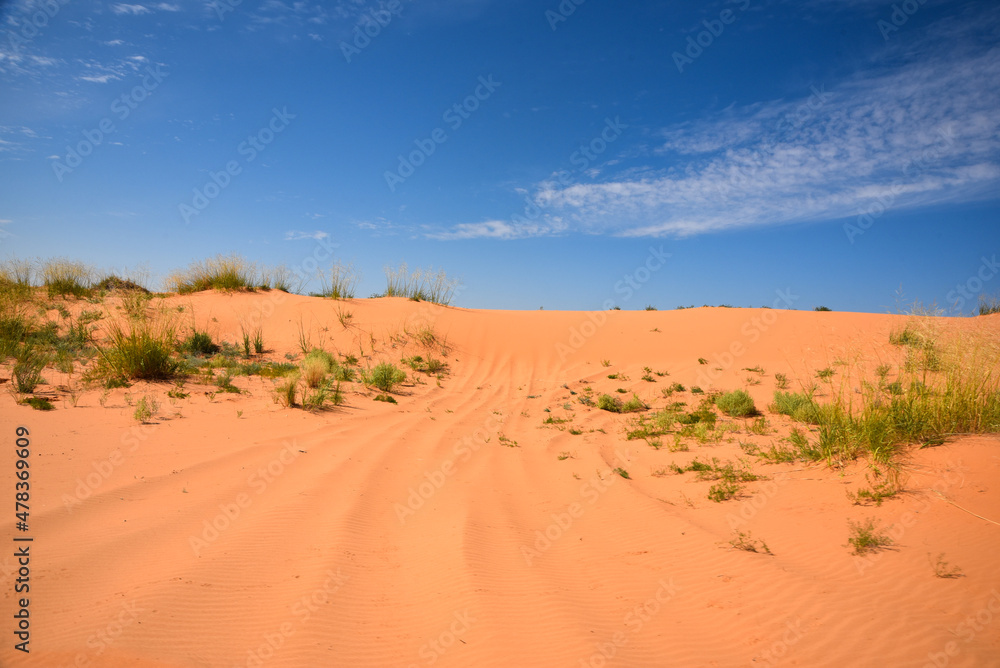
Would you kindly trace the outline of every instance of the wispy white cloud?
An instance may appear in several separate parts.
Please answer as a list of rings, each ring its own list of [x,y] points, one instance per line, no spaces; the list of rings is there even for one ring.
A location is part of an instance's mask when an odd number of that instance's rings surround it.
[[[310,232],[296,231],[287,231],[285,234],[284,240],[288,241],[311,240],[321,240],[330,236],[327,232],[319,231]]]
[[[508,240],[530,237],[545,236],[558,233],[564,230],[565,226],[561,225],[558,220],[548,220],[544,223],[534,224],[515,223],[501,220],[492,220],[476,223],[465,223],[459,224],[446,231],[430,231],[425,234],[428,238],[443,240],[485,239]]]
[[[80,76],[79,79],[85,81],[103,84],[113,80],[117,80],[119,77],[115,75],[111,74],[101,74],[103,75]]]
[[[148,13],[152,10],[143,5],[118,3],[111,7],[113,13],[120,15],[132,15],[134,16]]]
[[[555,220],[577,231],[635,236],[688,235],[742,227],[834,220],[860,215],[875,203],[903,209],[996,197],[1000,183],[1000,88],[986,83],[1000,80],[1000,48],[993,47],[976,55],[967,54],[861,75],[827,89],[815,88],[809,97],[729,109],[701,120],[665,128],[657,154],[670,166],[621,172],[618,177],[568,184],[549,181],[538,184],[534,200],[544,212],[528,227],[500,221],[458,225],[435,238],[456,239],[477,237],[502,239],[534,234],[551,234]]]

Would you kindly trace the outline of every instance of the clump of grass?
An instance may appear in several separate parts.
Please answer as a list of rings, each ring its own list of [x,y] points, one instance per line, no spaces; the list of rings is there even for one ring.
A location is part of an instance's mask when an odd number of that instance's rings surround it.
[[[861,555],[893,545],[893,540],[885,532],[878,529],[874,518],[870,518],[860,523],[849,522],[850,535],[848,541],[855,555]]]
[[[286,378],[285,382],[279,385],[275,389],[275,402],[280,404],[288,408],[293,408],[298,406],[298,377],[295,373]]]
[[[510,438],[503,434],[498,434],[498,442],[502,445],[513,448],[514,447],[520,447],[517,441]]]
[[[962,569],[956,566],[950,564],[944,558],[944,553],[940,553],[936,559],[932,559],[928,553],[928,555],[934,574],[937,578],[952,579],[964,576]]]
[[[821,312],[829,312],[832,310],[831,309],[825,306],[819,306],[815,307],[814,311]]]
[[[741,490],[741,486],[737,483],[729,481],[722,481],[713,485],[709,488],[707,496],[711,500],[718,503],[735,497]]]
[[[787,389],[788,385],[788,380],[786,375],[782,373],[775,373],[774,376],[776,383],[777,389],[782,390]]]
[[[42,284],[47,289],[47,293],[50,299],[57,296],[72,296],[78,298],[90,296],[93,279],[93,270],[83,263],[64,259],[53,259],[42,264],[41,271]]]
[[[343,404],[345,400],[341,388],[339,380],[333,387],[328,382],[314,389],[314,392],[303,391],[302,402],[302,407],[308,410],[321,410],[325,409],[327,403],[337,406]]]
[[[191,335],[180,344],[180,350],[186,352],[197,355],[212,355],[220,352],[220,346],[213,341],[211,335],[206,332],[202,332],[195,330]]]
[[[622,413],[622,403],[621,399],[612,396],[608,394],[601,394],[597,400],[597,407],[601,410],[617,413]]]
[[[978,310],[978,314],[982,316],[1000,313],[1000,297],[981,295]]]
[[[764,540],[753,539],[751,532],[743,532],[737,530],[733,539],[730,540],[730,545],[736,549],[757,553],[762,552],[768,554],[772,553]]]
[[[128,328],[119,323],[112,322],[108,327],[106,344],[98,347],[99,358],[95,373],[105,379],[115,379],[120,382],[134,379],[149,380],[169,379],[176,371],[178,365],[171,357],[174,341],[174,330],[168,325],[158,325],[146,322],[131,322]]]
[[[301,364],[301,376],[303,380],[308,388],[317,388],[325,382],[327,375],[336,369],[338,365],[334,357],[322,349],[313,349],[307,353]]]
[[[30,406],[36,410],[47,411],[54,410],[54,406],[48,398],[40,397],[30,397],[23,400],[23,403]]]
[[[137,404],[133,414],[134,419],[141,423],[147,423],[155,416],[159,409],[159,405],[153,396],[144,395]]]
[[[643,439],[649,441],[672,431],[677,421],[678,411],[674,409],[666,408],[647,416],[639,416],[626,433],[626,440]]]
[[[33,291],[35,267],[30,261],[22,260],[15,258],[10,258],[0,263],[0,294],[20,300],[28,300],[32,295]]]
[[[240,389],[233,384],[231,374],[229,369],[226,369],[225,372],[216,379],[216,385],[219,389],[219,391],[226,393],[240,394],[241,393]]]
[[[12,372],[12,378],[14,390],[19,393],[24,394],[32,393],[38,385],[42,383],[42,372],[49,361],[49,357],[39,346],[32,342],[26,341],[18,346],[14,355],[15,361]]]
[[[774,401],[769,407],[771,411],[789,416],[796,421],[814,424],[819,420],[819,407],[811,396],[807,394],[775,391]]]
[[[752,454],[770,463],[790,463],[796,461],[798,457],[795,450],[784,446],[779,447],[773,443],[766,449],[756,449]]]
[[[386,394],[379,394],[374,397],[374,401],[376,401],[394,404],[398,403],[396,399],[390,395]]]
[[[385,297],[402,297],[444,305],[449,305],[458,286],[458,281],[447,277],[444,271],[424,270],[418,269],[410,271],[405,263],[401,263],[398,268],[385,267],[387,285],[384,293]]]
[[[406,377],[406,373],[393,364],[384,362],[377,365],[369,371],[362,374],[362,377],[365,384],[376,388],[384,392],[391,392],[396,385],[405,381]]]
[[[322,290],[320,294],[324,297],[338,300],[354,298],[356,287],[361,278],[360,272],[356,270],[353,264],[345,264],[339,261],[334,261],[329,274],[321,274],[321,280]]]
[[[901,346],[918,346],[922,345],[924,338],[914,330],[907,326],[902,330],[898,330],[890,333],[889,340],[892,345]]]
[[[834,376],[835,372],[832,368],[828,367],[827,368],[821,369],[816,372],[816,377],[822,380],[828,381]]]
[[[758,411],[751,396],[745,390],[736,390],[734,391],[722,394],[716,398],[715,405],[725,414],[731,417],[750,417],[758,415]]]
[[[625,479],[630,479],[630,475],[625,469],[620,467],[613,468],[613,472],[617,474],[621,477]]]
[[[675,382],[669,386],[664,388],[661,388],[661,392],[664,397],[669,397],[676,392],[682,392],[686,391],[685,386],[679,383]]]
[[[634,393],[632,398],[625,402],[618,398],[607,394],[603,394],[598,397],[597,406],[599,409],[611,412],[618,413],[640,412],[648,409],[648,406]]]
[[[167,281],[168,288],[180,294],[185,294],[213,289],[223,291],[231,291],[265,289],[279,289],[287,292],[291,290],[291,276],[288,270],[282,267],[274,268],[260,267],[237,254],[220,255],[204,260],[194,262],[185,269],[174,273]]]

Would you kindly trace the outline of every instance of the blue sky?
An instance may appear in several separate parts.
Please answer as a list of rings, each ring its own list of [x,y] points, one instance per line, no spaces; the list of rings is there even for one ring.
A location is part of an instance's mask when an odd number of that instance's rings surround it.
[[[362,270],[360,297],[382,290],[384,264],[442,268],[463,282],[456,304],[479,308],[598,309],[610,300],[626,309],[700,304],[772,305],[779,291],[794,295],[793,307],[882,312],[896,309],[898,296],[969,314],[980,293],[1000,294],[1000,271],[992,262],[1000,246],[1000,9],[994,2],[836,0],[612,3],[605,0],[431,0],[349,1],[221,0],[110,3],[87,0],[13,0],[0,6],[0,256],[69,256],[106,269],[146,266],[155,277],[217,253],[238,252],[255,261],[301,268],[332,253]],[[651,251],[668,258],[646,273]]]

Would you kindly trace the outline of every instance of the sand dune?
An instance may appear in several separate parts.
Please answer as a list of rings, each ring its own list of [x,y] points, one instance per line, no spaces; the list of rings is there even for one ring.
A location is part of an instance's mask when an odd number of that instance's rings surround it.
[[[318,413],[280,407],[273,400],[271,379],[236,377],[243,394],[217,394],[189,382],[189,398],[168,399],[169,382],[115,390],[100,404],[100,389],[42,414],[0,395],[8,444],[17,423],[30,427],[33,444],[31,654],[14,651],[10,613],[0,656],[2,666],[284,667],[303,666],[1000,666],[1000,438],[966,436],[905,456],[906,492],[876,507],[852,505],[846,494],[865,483],[863,461],[835,470],[824,464],[751,464],[762,479],[746,484],[743,496],[716,504],[705,496],[711,482],[652,472],[699,457],[735,460],[744,456],[738,441],[766,444],[788,434],[790,421],[768,414],[774,434],[752,435],[745,420],[720,443],[692,444],[678,453],[623,437],[629,418],[579,404],[585,386],[600,394],[622,387],[657,407],[666,404],[659,388],[674,382],[707,390],[746,387],[761,407],[770,403],[776,372],[807,382],[818,369],[841,363],[837,379],[850,389],[849,369],[900,355],[887,340],[904,316],[710,308],[665,312],[478,312],[392,299],[339,302],[290,295],[207,293],[164,300],[181,325],[195,322],[218,340],[236,341],[242,320],[259,319],[271,359],[299,352],[300,330],[325,349],[375,360],[447,351],[448,374],[402,387],[393,406],[353,383],[344,406]],[[869,517],[891,527],[896,546],[862,558],[847,549],[848,522]],[[1000,319],[941,319],[943,334],[1000,333]],[[150,425],[137,425],[125,396],[156,395],[163,409]],[[15,560],[0,560],[5,610],[14,610]],[[734,529],[766,541],[772,555],[731,548]],[[935,578],[930,561],[941,553],[965,573],[961,578]],[[411,335],[431,326],[439,338],[428,347]],[[747,367],[764,367],[760,385],[747,385]],[[337,308],[353,312],[348,328],[338,321]],[[642,380],[644,367],[670,374]],[[570,417],[572,422],[545,425],[547,416]],[[687,391],[674,397],[695,404],[699,398]]]

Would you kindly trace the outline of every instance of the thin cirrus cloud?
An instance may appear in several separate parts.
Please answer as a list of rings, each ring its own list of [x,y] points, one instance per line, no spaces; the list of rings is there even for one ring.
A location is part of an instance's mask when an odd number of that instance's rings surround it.
[[[1000,76],[1000,49],[977,56],[909,67],[893,73],[857,78],[828,91],[818,89],[807,98],[732,111],[693,124],[666,129],[660,153],[673,161],[673,167],[638,178],[623,178],[596,183],[542,184],[535,199],[540,206],[581,228],[627,235],[689,235],[738,227],[840,219],[865,213],[874,203],[908,209],[946,202],[959,203],[993,195],[1000,178],[1000,90],[983,84]]]
[[[316,240],[318,241],[326,238],[330,235],[326,232],[320,231],[308,232],[292,230],[286,232],[284,239],[287,241],[312,240]]]
[[[441,239],[507,239],[555,234],[565,231],[626,236],[688,236],[728,229],[844,219],[861,215],[871,210],[907,209],[995,198],[1000,180],[1000,88],[983,83],[1000,80],[1000,47],[976,51],[964,48],[954,55],[859,75],[830,87],[817,86],[797,100],[762,103],[728,110],[663,130],[658,148],[646,163],[601,180],[566,184],[551,180],[536,184],[532,199],[542,213],[527,223],[517,218],[462,224],[426,236]]]

